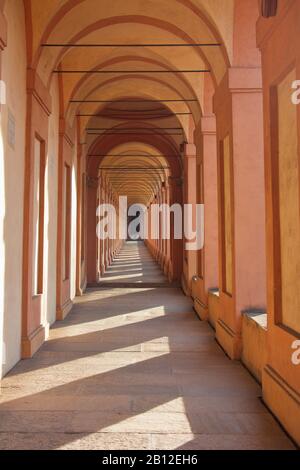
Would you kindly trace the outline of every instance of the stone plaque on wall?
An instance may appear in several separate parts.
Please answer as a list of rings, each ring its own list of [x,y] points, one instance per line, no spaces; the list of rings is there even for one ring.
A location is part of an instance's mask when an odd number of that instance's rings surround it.
[[[8,110],[8,125],[7,129],[8,137],[8,142],[9,146],[13,149],[15,149],[15,137],[16,131],[15,127],[16,127],[14,114],[13,115],[10,110]]]

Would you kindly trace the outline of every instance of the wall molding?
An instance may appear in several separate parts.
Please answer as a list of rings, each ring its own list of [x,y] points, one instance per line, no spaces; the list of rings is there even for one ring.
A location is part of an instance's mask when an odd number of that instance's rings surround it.
[[[75,144],[74,143],[74,139],[72,136],[74,135],[74,131],[73,130],[67,123],[65,119],[66,118],[61,117],[59,121],[59,134],[67,143],[71,148],[73,148]]]
[[[27,71],[27,93],[35,98],[39,104],[46,114],[48,116],[50,116],[52,109],[52,101],[51,96],[49,92],[43,83],[41,79],[37,73],[34,69],[28,68]]]

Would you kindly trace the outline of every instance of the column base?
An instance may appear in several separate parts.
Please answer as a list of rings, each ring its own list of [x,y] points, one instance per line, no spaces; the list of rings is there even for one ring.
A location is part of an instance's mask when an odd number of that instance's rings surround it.
[[[208,307],[201,302],[201,300],[196,297],[194,300],[194,309],[199,317],[202,321],[207,321],[208,319]]]
[[[73,303],[69,298],[65,303],[65,304],[61,306],[57,306],[56,315],[56,319],[59,321],[64,320],[71,310],[73,305]]]
[[[84,293],[86,289],[87,284],[86,279],[85,279],[80,286],[76,288],[76,296],[83,296]]]
[[[169,265],[168,274],[168,278],[169,282],[172,282],[174,279],[174,275],[172,262],[170,260]]]
[[[83,290],[80,286],[80,288],[77,288],[76,291],[76,296],[80,297],[83,296]]]
[[[219,319],[216,324],[216,338],[221,346],[232,360],[236,360],[241,358],[242,344],[242,340],[241,336],[234,332],[223,320]]]
[[[31,358],[40,347],[41,347],[45,340],[45,327],[41,324],[35,331],[31,333],[28,337],[22,338],[21,351],[21,355],[22,359],[26,359]]]
[[[219,299],[219,291],[215,289],[213,290],[209,290],[208,293],[208,320],[211,326],[215,329],[216,329],[216,325],[219,318],[219,308],[220,304]]]
[[[189,287],[184,274],[183,272],[181,279],[181,283],[184,294],[188,297],[192,296],[191,295],[191,289]]]
[[[243,344],[241,360],[248,370],[252,373],[259,383],[262,383],[262,373],[267,361],[266,362],[267,350],[267,314],[254,312],[248,311],[250,312],[244,312],[242,318],[242,334]]]
[[[295,390],[291,388],[288,384],[271,366],[267,365],[263,371],[263,399],[265,403],[279,420],[287,432],[296,443],[300,446],[300,394]]]
[[[164,268],[166,259],[164,254],[163,253],[160,259],[160,266],[163,271],[164,271]]]
[[[166,258],[165,261],[163,269],[165,276],[167,276],[168,278],[169,274],[169,267],[170,263],[169,259]]]

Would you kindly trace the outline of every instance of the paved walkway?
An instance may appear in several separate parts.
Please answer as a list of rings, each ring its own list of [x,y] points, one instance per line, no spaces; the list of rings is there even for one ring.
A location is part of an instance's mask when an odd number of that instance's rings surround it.
[[[215,342],[213,332],[207,323],[200,322],[193,312],[192,305],[179,289],[165,286],[152,288],[141,285],[134,287],[116,284],[114,288],[90,289],[82,298],[78,298],[70,315],[51,329],[50,338],[32,359],[20,362],[2,382],[2,394],[0,398],[0,449],[260,449],[289,449],[292,445],[279,426],[260,401],[261,389],[239,362],[230,361]],[[122,284],[131,274],[147,283],[162,276],[142,245],[131,243],[126,246],[109,272],[122,276]]]
[[[101,284],[106,285],[112,285],[117,284],[125,287],[132,284],[156,284],[159,286],[163,284],[167,286],[168,285],[168,281],[161,270],[157,263],[154,262],[152,257],[143,243],[133,242],[127,242],[123,249],[121,254],[117,257],[112,265],[108,268],[101,281]]]

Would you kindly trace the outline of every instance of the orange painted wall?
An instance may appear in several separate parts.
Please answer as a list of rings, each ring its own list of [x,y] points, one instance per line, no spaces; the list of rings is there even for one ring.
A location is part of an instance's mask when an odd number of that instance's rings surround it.
[[[300,443],[300,366],[292,363],[292,343],[300,338],[299,295],[299,276],[295,276],[295,271],[299,268],[298,253],[289,255],[290,271],[287,265],[283,266],[280,254],[280,239],[282,233],[285,243],[284,250],[288,247],[300,245],[298,226],[299,213],[295,208],[299,207],[300,182],[299,177],[300,107],[291,103],[293,77],[300,79],[300,54],[297,39],[299,36],[300,3],[296,0],[283,0],[279,3],[278,16],[268,19],[261,18],[257,26],[257,40],[262,52],[264,98],[264,132],[265,150],[267,245],[267,299],[268,319],[267,342],[267,363],[263,373],[263,395],[266,402],[295,440]],[[284,287],[290,291],[289,304],[286,310],[283,293]],[[290,315],[293,319],[292,328],[286,320]],[[298,152],[293,140],[298,138]],[[289,176],[288,185],[283,179]],[[283,152],[281,142],[286,143]],[[282,86],[286,81],[285,92]],[[292,210],[293,220],[289,215]],[[277,110],[281,111],[280,117]]]
[[[26,108],[26,55],[25,20],[22,2],[14,1],[6,2],[4,13],[7,23],[7,46],[1,54],[1,77],[6,84],[6,104],[1,106],[0,115],[0,203],[1,207],[0,228],[0,269],[2,273],[2,281],[0,285],[0,318],[2,334],[0,338],[0,342],[3,346],[0,356],[2,355],[2,373],[6,373],[20,358],[21,324],[22,262],[23,205],[25,128]],[[9,116],[15,130],[14,147],[8,143],[8,124]]]

